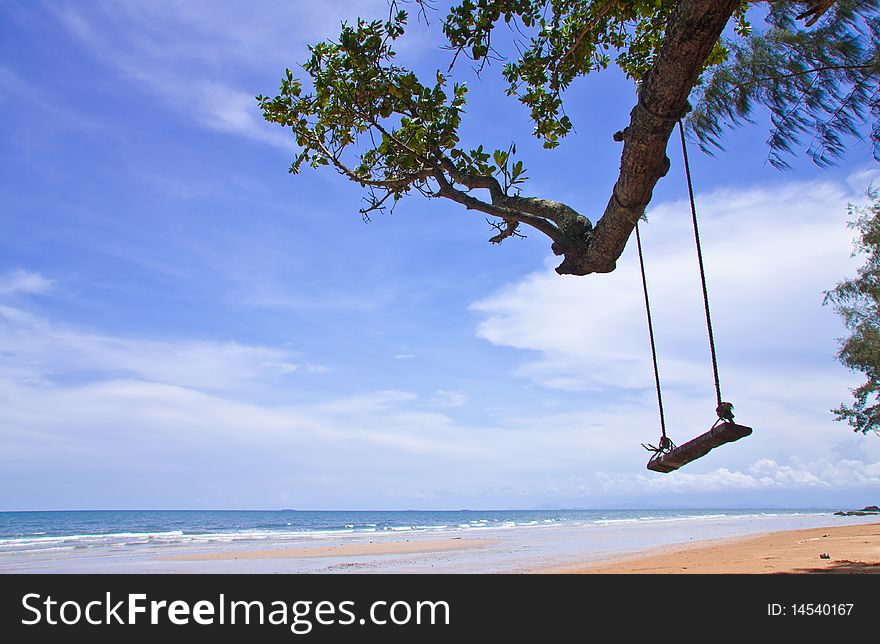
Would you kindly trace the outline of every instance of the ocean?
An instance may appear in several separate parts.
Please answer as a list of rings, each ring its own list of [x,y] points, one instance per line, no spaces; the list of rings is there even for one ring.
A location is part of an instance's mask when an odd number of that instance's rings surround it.
[[[278,543],[326,541],[346,536],[369,535],[472,535],[529,528],[617,526],[624,529],[627,525],[690,526],[698,533],[702,525],[725,523],[743,524],[773,517],[795,519],[827,517],[833,511],[825,509],[740,509],[652,510],[518,510],[400,511],[244,511],[168,510],[0,512],[0,556],[98,549],[136,549],[140,546],[198,546],[215,547],[224,543]]]

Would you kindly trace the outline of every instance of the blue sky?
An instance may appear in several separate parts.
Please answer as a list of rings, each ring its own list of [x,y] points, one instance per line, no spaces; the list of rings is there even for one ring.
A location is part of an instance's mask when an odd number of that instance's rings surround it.
[[[492,247],[486,222],[454,204],[413,197],[366,225],[359,218],[360,190],[329,171],[287,175],[294,148],[285,131],[264,123],[253,96],[275,92],[284,68],[305,59],[307,43],[335,33],[341,18],[384,16],[384,0],[324,3],[121,1],[0,3],[0,510],[100,508],[259,508],[344,509],[713,506],[849,506],[876,502],[880,493],[880,438],[853,434],[829,413],[859,380],[833,360],[842,328],[821,295],[854,268],[847,211],[879,173],[866,145],[855,142],[845,162],[823,171],[798,158],[785,174],[769,167],[761,124],[731,133],[726,151],[711,157],[692,151],[724,391],[755,435],[668,476],[649,474],[640,442],[654,442],[659,434],[636,258],[631,247],[610,276],[557,277],[547,241],[536,234]],[[612,71],[575,85],[565,104],[577,130],[558,150],[546,153],[532,137],[526,111],[505,97],[494,68],[478,79],[466,68],[459,73],[472,86],[462,141],[502,148],[515,140],[532,177],[524,193],[563,200],[594,219],[608,199],[621,152],[610,136],[628,122],[633,88]],[[680,443],[712,424],[714,400],[686,195],[677,148],[671,147],[673,169],[657,188],[644,232],[671,436]],[[428,27],[415,23],[399,49],[401,61],[425,73],[448,64],[435,21]]]

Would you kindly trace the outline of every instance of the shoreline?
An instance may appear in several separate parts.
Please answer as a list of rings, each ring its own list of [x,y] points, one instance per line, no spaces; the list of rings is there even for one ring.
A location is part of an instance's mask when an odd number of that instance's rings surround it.
[[[245,535],[202,535],[191,541],[174,541],[127,538],[125,543],[57,542],[53,536],[43,549],[0,550],[0,573],[84,573],[88,574],[211,573],[448,573],[520,574],[563,573],[734,573],[816,571],[845,568],[851,562],[861,568],[847,571],[880,572],[880,524],[877,517],[844,517],[827,514],[752,514],[739,516],[713,516],[561,523],[511,527],[489,527],[416,532],[396,532],[250,538]],[[818,559],[827,550],[830,560]]]
[[[652,549],[635,554],[620,555],[598,566],[595,562],[535,569],[529,572],[540,574],[775,574],[848,573],[880,574],[880,522],[867,524],[788,530],[745,536],[701,541],[691,544]]]
[[[650,548],[639,552],[610,554],[605,562],[598,564],[594,561],[510,572],[533,574],[768,574],[791,573],[857,573],[880,574],[880,522],[868,524],[775,531],[754,535],[702,540],[692,543]],[[440,553],[458,550],[486,548],[498,542],[492,539],[446,539],[393,541],[364,544],[314,546],[305,548],[278,548],[185,554],[159,557],[163,561],[197,562],[260,559],[270,560]]]
[[[377,555],[400,555],[434,553],[485,547],[494,543],[493,540],[454,538],[448,539],[392,541],[385,543],[375,543],[344,545],[327,545],[297,548],[280,548],[183,554],[159,557],[159,561],[226,561],[246,559],[288,559],[342,557],[355,557]]]

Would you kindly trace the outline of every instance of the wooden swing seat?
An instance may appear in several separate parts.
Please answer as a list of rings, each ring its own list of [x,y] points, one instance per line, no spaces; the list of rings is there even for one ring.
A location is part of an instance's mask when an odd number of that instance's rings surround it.
[[[665,453],[658,453],[650,459],[647,465],[647,469],[663,473],[669,473],[705,455],[714,448],[727,443],[735,441],[751,434],[753,430],[749,427],[726,421],[715,426],[705,433]]]

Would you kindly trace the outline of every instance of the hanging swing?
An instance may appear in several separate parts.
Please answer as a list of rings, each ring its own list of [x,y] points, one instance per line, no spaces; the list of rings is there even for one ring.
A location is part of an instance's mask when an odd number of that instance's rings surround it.
[[[708,300],[708,294],[698,226],[694,195],[683,126],[680,120],[678,125],[689,195],[701,282],[713,371],[716,396],[716,421],[707,432],[681,445],[677,446],[667,437],[656,349],[639,227],[636,221],[635,229],[649,334],[661,429],[661,436],[657,446],[643,443],[646,450],[653,452],[646,469],[663,473],[671,472],[705,455],[715,447],[738,440],[752,433],[752,428],[734,423],[733,404],[722,401],[716,353]]]

